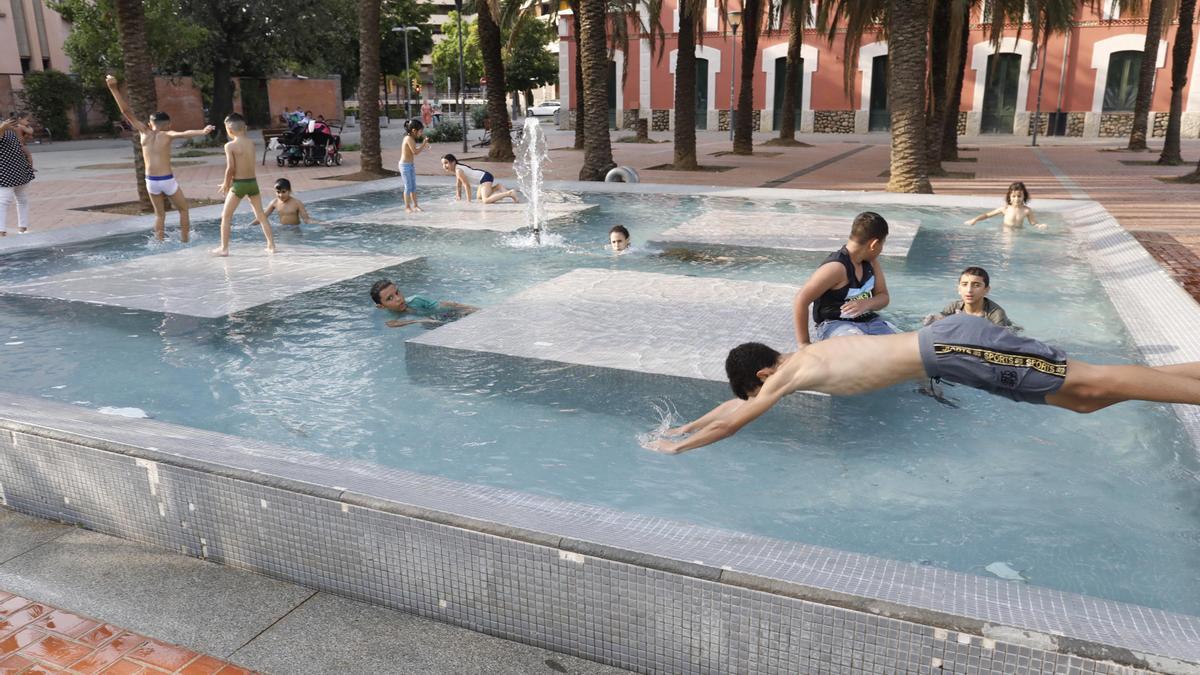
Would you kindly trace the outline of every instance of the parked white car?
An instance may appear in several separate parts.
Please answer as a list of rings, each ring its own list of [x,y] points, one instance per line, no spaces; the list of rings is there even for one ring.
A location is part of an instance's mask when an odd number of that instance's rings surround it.
[[[532,116],[550,116],[556,114],[562,106],[559,100],[547,100],[528,109],[528,114]]]

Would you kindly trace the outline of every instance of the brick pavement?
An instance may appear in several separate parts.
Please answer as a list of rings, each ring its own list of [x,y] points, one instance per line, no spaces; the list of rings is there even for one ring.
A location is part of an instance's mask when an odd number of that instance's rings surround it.
[[[0,591],[0,675],[55,673],[122,675],[144,675],[174,673],[181,675],[250,675],[250,671],[209,656],[140,635],[96,620]]]

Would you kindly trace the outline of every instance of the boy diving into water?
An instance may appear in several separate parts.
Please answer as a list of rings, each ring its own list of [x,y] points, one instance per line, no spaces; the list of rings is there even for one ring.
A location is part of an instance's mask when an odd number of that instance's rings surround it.
[[[1050,405],[1086,414],[1123,401],[1138,400],[1168,403],[1200,404],[1200,362],[1154,367],[1131,365],[1096,365],[1068,358],[1062,351],[1033,339],[1022,337],[983,318],[956,313],[918,331],[891,335],[835,337],[801,347],[796,353],[782,354],[760,343],[745,343],[731,350],[725,364],[731,387],[739,402],[726,402],[694,423],[667,432],[670,436],[692,431],[696,433],[677,442],[659,438],[651,449],[668,454],[682,453],[727,438],[774,406],[783,397],[797,391],[816,391],[838,396],[865,393],[910,380],[934,378],[983,390],[1021,402]]]

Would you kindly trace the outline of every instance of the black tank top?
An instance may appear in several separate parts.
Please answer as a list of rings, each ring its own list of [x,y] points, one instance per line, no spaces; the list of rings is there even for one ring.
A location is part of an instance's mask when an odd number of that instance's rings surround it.
[[[862,262],[862,279],[856,278],[855,267],[847,249],[844,245],[843,247],[826,258],[822,265],[834,262],[840,263],[845,269],[848,284],[841,288],[828,290],[814,301],[812,306],[813,322],[819,324],[826,321],[839,320],[858,322],[867,322],[878,316],[872,311],[853,318],[841,318],[841,306],[848,301],[873,297],[875,284],[875,280],[871,263],[867,261]]]

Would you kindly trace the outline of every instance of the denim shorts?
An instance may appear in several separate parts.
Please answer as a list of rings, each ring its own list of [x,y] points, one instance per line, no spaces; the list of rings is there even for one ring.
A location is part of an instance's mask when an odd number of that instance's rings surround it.
[[[853,335],[887,335],[899,332],[897,327],[877,316],[869,321],[861,322],[842,320],[832,320],[823,322],[817,325],[813,333],[814,342],[834,337]]]
[[[415,163],[400,163],[399,168],[403,184],[403,190],[405,194],[415,193],[416,189],[416,184]]]

